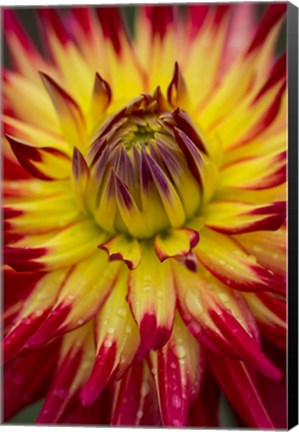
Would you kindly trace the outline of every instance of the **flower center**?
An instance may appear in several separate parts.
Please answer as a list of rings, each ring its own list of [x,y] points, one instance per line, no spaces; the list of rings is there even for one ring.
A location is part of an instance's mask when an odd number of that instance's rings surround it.
[[[74,169],[74,176],[83,177],[83,171],[88,179],[84,188],[80,191],[85,206],[93,216],[98,225],[110,233],[125,232],[137,238],[148,238],[170,227],[181,227],[199,211],[202,202],[208,199],[207,186],[213,173],[212,164],[202,137],[185,112],[177,108],[173,110],[158,88],[154,95],[144,94],[133,100],[119,112],[109,118],[100,128],[85,160],[81,158],[81,169]]]
[[[128,119],[127,131],[124,135],[123,140],[123,144],[128,152],[132,149],[132,146],[135,146],[139,151],[143,146],[147,147],[150,143],[150,141],[155,139],[155,134],[161,129],[156,117],[157,116],[144,116],[144,117]]]

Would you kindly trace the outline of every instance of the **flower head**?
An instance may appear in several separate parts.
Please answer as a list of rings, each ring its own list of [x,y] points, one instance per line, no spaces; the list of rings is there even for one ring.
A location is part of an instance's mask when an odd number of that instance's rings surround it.
[[[268,395],[276,388],[283,395],[285,332],[285,276],[286,86],[285,55],[276,58],[275,49],[285,10],[285,4],[268,5],[259,20],[253,3],[229,5],[188,5],[184,13],[176,6],[138,6],[134,36],[128,36],[119,8],[74,8],[64,11],[44,8],[37,11],[45,54],[41,54],[29,39],[11,9],[4,12],[5,34],[15,69],[4,71],[4,140],[5,298],[4,310],[5,408],[6,419],[32,401],[45,397],[38,423],[191,426],[217,426],[220,388],[246,426],[269,428],[285,426],[284,412],[280,419]]]

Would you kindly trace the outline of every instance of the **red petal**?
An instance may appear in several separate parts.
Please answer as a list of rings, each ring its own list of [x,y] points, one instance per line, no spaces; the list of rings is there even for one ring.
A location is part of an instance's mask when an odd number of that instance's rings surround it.
[[[222,389],[234,408],[239,414],[245,422],[247,426],[255,428],[269,429],[273,429],[274,426],[264,405],[258,390],[256,378],[252,372],[243,362],[231,360],[225,357],[220,357],[213,355],[209,355],[209,361],[214,374]]]
[[[111,420],[111,425],[124,426],[149,426],[160,425],[161,422],[154,383],[146,362],[134,362],[130,369],[125,373],[121,380],[115,383],[113,404]]]
[[[17,358],[11,362],[4,368],[3,381],[4,420],[6,421],[24,407],[42,398],[50,385],[57,362],[58,356],[58,350],[60,345],[60,341],[48,345],[40,350]]]
[[[145,15],[150,22],[151,25],[152,37],[158,35],[161,41],[167,33],[169,27],[173,25],[174,21],[174,6],[168,6],[164,5],[155,6],[149,5],[151,6],[144,6],[143,8]]]
[[[113,344],[105,347],[105,341],[98,352],[92,371],[87,381],[82,390],[81,395],[81,400],[83,405],[86,406],[93,404],[98,397],[104,389],[108,382],[111,378],[114,371],[117,349],[116,343],[111,343]]]
[[[206,364],[199,395],[195,402],[191,405],[189,413],[189,423],[191,427],[219,428],[219,415],[220,393],[220,389],[215,381],[210,369]]]
[[[248,49],[247,54],[249,54],[261,46],[272,28],[277,22],[283,18],[286,12],[286,3],[278,3],[276,4],[270,4],[267,8],[262,19],[255,36],[249,48]]]

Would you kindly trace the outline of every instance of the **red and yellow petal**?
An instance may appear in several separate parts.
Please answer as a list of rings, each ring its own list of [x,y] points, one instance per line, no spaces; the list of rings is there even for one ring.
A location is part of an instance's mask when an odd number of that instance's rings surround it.
[[[22,409],[38,401],[45,396],[50,387],[55,371],[59,354],[59,350],[61,341],[56,341],[43,347],[39,350],[30,352],[11,360],[4,368],[3,373],[3,418],[6,423],[9,420]]]
[[[265,231],[261,231],[257,233],[244,234],[236,236],[236,239],[248,254],[254,255],[262,266],[271,270],[280,277],[285,279],[286,275],[287,241],[287,236],[285,227],[283,225],[280,229],[273,232]]]
[[[56,424],[64,413],[70,400],[77,394],[87,378],[89,374],[93,364],[95,352],[92,331],[92,323],[89,323],[64,336],[59,355],[57,369],[52,381],[49,391],[37,419],[37,423]]]
[[[286,182],[286,152],[282,152],[260,157],[249,157],[241,159],[223,167],[219,179],[220,188],[225,188],[229,187],[252,190],[266,189],[277,186]]]
[[[58,231],[78,219],[79,213],[75,200],[69,195],[60,194],[58,195],[43,197],[39,199],[13,200],[6,199],[7,205],[3,208],[4,224],[5,231],[13,234],[30,235],[46,233],[52,231]],[[59,207],[59,216],[60,224],[57,223],[57,210]]]
[[[264,204],[254,205],[249,203],[238,201],[224,201],[215,201],[208,204],[203,208],[202,216],[206,218],[206,224],[208,227],[220,232],[227,234],[238,234],[255,231],[266,230],[275,230],[280,228],[286,216],[286,206],[285,202],[273,202],[269,204]]]
[[[115,426],[146,426],[150,425],[157,426],[161,424],[160,414],[157,400],[157,396],[154,381],[146,361],[134,362],[130,368],[125,372],[122,378],[114,383],[113,390],[113,395],[111,419],[111,424]]]
[[[286,348],[286,333],[287,329],[286,316],[286,301],[276,298],[269,293],[266,292],[257,294],[245,293],[243,295],[252,313],[258,324],[260,330],[263,335],[277,347],[284,349]]]
[[[234,289],[242,291],[264,291],[268,290],[274,292],[281,293],[285,293],[285,285],[284,280],[276,275],[270,270],[259,263],[254,255],[249,255],[236,240],[228,236],[208,229],[201,230],[201,240],[195,250],[195,252],[200,262],[215,276],[223,283]]]
[[[119,234],[105,242],[97,247],[104,250],[108,253],[109,261],[120,260],[125,262],[130,270],[134,270],[139,264],[142,258],[141,248],[138,240],[134,238],[124,234]]]
[[[41,147],[37,148],[12,137],[6,136],[16,157],[21,165],[33,176],[45,180],[53,180],[55,179],[60,180],[67,179],[70,175],[70,161],[68,156],[59,150],[47,147]]]
[[[135,322],[126,299],[128,278],[128,270],[123,266],[120,274],[117,279],[110,295],[100,310],[96,318],[95,330],[96,350],[96,357],[94,366],[89,377],[82,390],[81,396],[82,404],[87,405],[92,404],[103,390],[107,384],[112,378],[117,379],[121,377],[124,372],[130,365],[136,356],[140,342],[138,327]]]
[[[154,243],[155,250],[157,255],[161,262],[168,258],[174,258],[183,256],[187,256],[196,245],[199,240],[199,236],[198,232],[192,230],[187,228],[179,228],[177,229],[171,229],[156,235]]]
[[[172,334],[169,340],[163,347],[156,351],[151,351],[150,356],[150,361],[152,368],[152,372],[155,379],[163,425],[169,427],[182,427],[186,426],[188,413],[190,405],[197,397],[202,376],[203,362],[203,358],[198,343],[188,331],[179,315],[177,314]]]
[[[5,361],[9,360],[17,354],[26,344],[28,340],[38,329],[48,315],[57,296],[60,288],[67,276],[68,270],[60,270],[42,276],[28,296],[16,318],[14,323],[5,337],[3,345]]]
[[[6,247],[4,251],[4,259],[6,263],[19,271],[46,270],[53,270],[72,266],[83,260],[95,252],[97,245],[107,238],[107,234],[103,233],[92,220],[83,220],[66,227],[59,232],[54,234],[44,234],[40,236],[27,236],[16,242],[12,245]],[[29,243],[33,247],[28,247]]]
[[[28,342],[29,346],[40,346],[53,338],[75,329],[81,326],[94,317],[101,307],[114,287],[117,280],[120,269],[118,264],[112,264],[107,266],[106,258],[102,252],[97,251],[89,258],[79,263],[76,267],[72,268],[62,286],[49,314],[40,326],[38,330]]]
[[[149,350],[161,347],[169,339],[172,329],[176,303],[176,299],[172,273],[168,262],[160,263],[151,244],[142,243],[142,259],[139,265],[129,276],[129,292],[128,299],[132,312],[140,330],[141,338],[141,351],[145,353]]]
[[[224,393],[246,424],[253,428],[270,429],[274,429],[274,426],[265,407],[258,389],[255,372],[243,362],[229,359],[230,358],[211,355],[209,360],[213,373],[222,389]],[[224,369],[226,373],[222,373]],[[251,409],[247,409],[249,405]]]
[[[275,366],[266,358],[261,349],[260,344],[259,335],[256,324],[245,302],[239,294],[229,289],[222,285],[210,275],[201,270],[201,272],[196,274],[190,272],[182,267],[175,267],[175,278],[180,310],[183,318],[191,333],[202,343],[210,349],[219,354],[224,354],[231,358],[242,359],[260,370],[262,373],[275,379],[279,379],[281,375]]]
[[[46,74],[42,74],[42,79],[52,101],[60,122],[61,131],[70,146],[75,146],[80,149],[84,149],[87,143],[86,128],[84,117],[79,106],[55,81]]]

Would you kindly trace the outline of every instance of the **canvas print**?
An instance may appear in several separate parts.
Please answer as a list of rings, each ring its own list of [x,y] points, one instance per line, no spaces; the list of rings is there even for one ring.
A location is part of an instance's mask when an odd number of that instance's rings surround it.
[[[28,407],[38,406],[38,412],[21,420],[25,423],[50,424],[214,428],[235,426],[247,428],[274,429],[286,427],[286,159],[287,141],[286,118],[286,3],[231,3],[158,5],[12,8],[3,8],[4,67],[3,76],[3,190],[4,246],[3,263],[4,292],[3,303],[3,421],[14,423]]]

